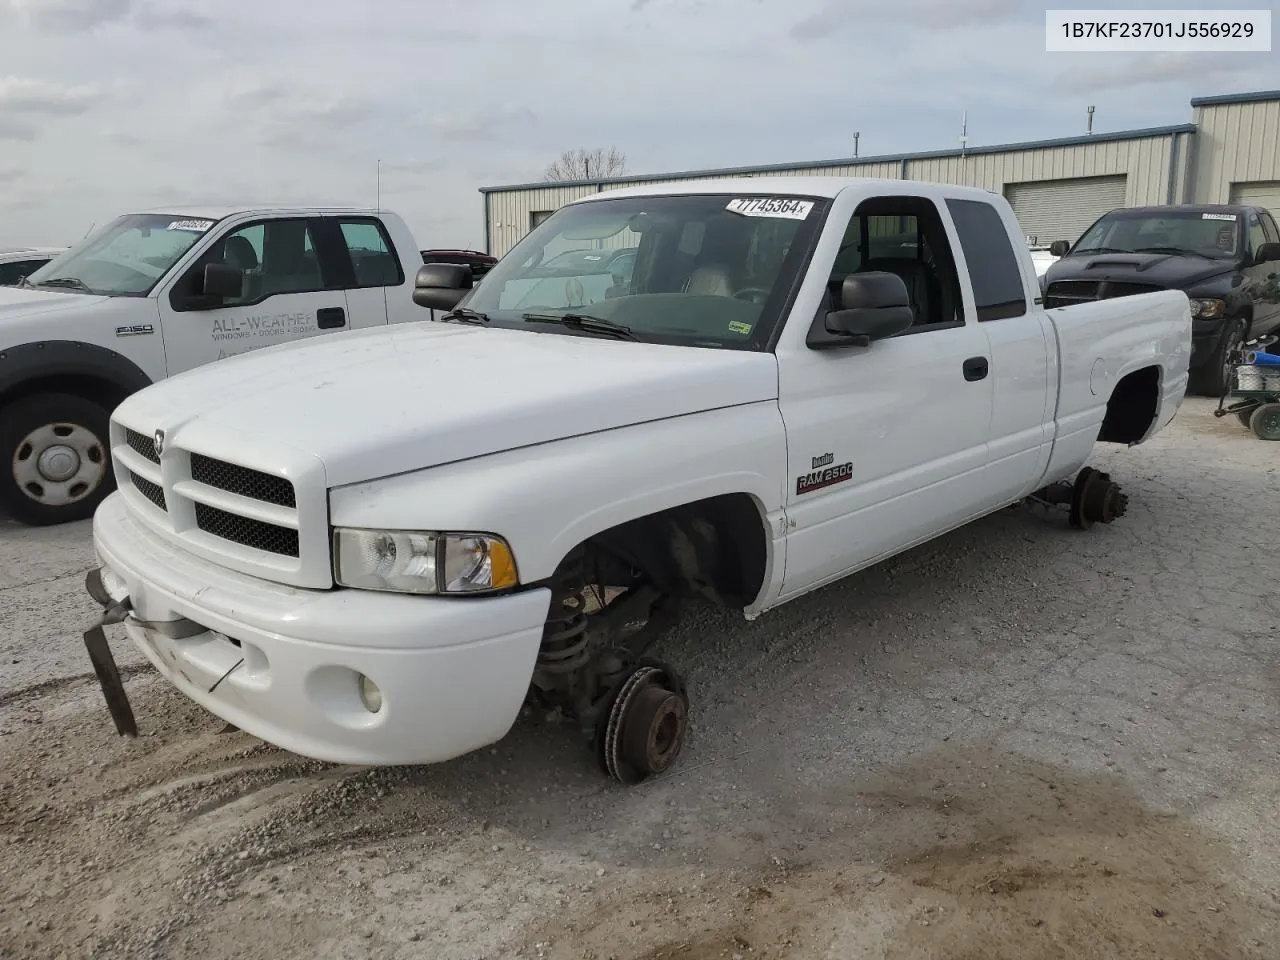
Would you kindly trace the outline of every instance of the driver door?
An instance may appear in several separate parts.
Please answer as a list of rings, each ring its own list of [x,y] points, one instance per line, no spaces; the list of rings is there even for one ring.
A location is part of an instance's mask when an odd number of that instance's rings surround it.
[[[316,222],[306,218],[278,218],[254,222],[234,228],[217,242],[190,268],[159,303],[169,375],[258,349],[349,328],[346,294],[329,250],[317,242]],[[241,296],[213,301],[202,294],[204,265],[219,261],[243,271]]]

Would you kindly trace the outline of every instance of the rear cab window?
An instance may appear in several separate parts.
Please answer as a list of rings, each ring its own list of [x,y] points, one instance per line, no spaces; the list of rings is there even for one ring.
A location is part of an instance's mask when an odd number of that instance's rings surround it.
[[[352,265],[355,288],[398,286],[406,281],[400,260],[384,224],[376,218],[366,217],[339,218],[337,222]]]
[[[948,199],[946,203],[956,228],[966,262],[974,297],[978,321],[985,322],[1024,316],[1028,309],[1026,291],[1019,262],[1003,219],[993,205],[979,200]]]

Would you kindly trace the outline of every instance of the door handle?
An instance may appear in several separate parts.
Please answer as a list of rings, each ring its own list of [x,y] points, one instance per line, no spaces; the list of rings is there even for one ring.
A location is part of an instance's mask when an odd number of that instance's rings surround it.
[[[329,307],[325,308],[319,308],[316,315],[318,328],[323,329],[330,329],[339,328],[345,326],[345,311],[340,307]]]
[[[962,367],[965,380],[970,382],[982,380],[987,376],[989,367],[987,358],[979,356],[964,360]]]

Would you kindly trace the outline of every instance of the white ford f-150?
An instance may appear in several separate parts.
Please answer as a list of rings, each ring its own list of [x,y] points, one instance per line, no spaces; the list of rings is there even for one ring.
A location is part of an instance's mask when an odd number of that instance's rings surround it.
[[[134,394],[113,413],[110,444],[120,488],[95,512],[96,568],[85,585],[105,611],[84,637],[119,732],[138,731],[102,627],[119,622],[162,675],[196,703],[252,735],[313,759],[374,765],[443,762],[504,738],[526,701],[559,710],[589,733],[604,771],[630,783],[670,766],[687,731],[687,692],[676,669],[649,654],[682,599],[701,597],[742,611],[747,619],[1029,496],[1064,508],[1080,528],[1122,515],[1126,499],[1107,475],[1085,466],[1096,443],[1141,444],[1172,420],[1186,389],[1192,315],[1184,294],[1162,292],[1044,311],[1018,222],[1004,198],[982,190],[902,181],[767,178],[665,184],[606,192],[565,206],[530,232],[476,286],[463,266],[422,266],[412,298],[444,318],[268,350],[182,375]]]
[[[51,524],[87,518],[113,488],[107,434],[109,413],[128,394],[175,373],[262,347],[343,330],[422,319],[411,298],[412,281],[423,261],[416,241],[400,217],[384,210],[243,208],[164,210],[123,215],[25,278],[18,287],[0,288],[0,509],[26,524]]]

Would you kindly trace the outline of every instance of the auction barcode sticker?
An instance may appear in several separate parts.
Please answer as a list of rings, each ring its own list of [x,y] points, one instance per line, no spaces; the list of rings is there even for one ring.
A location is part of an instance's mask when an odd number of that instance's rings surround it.
[[[1046,10],[1046,52],[1270,52],[1272,48],[1272,11],[1267,9],[1158,10],[1154,9],[1127,10],[1103,9],[1099,10]]]
[[[774,197],[772,198],[741,198],[732,200],[725,208],[729,211],[746,216],[782,218],[804,220],[813,208],[813,202],[799,199]]]

